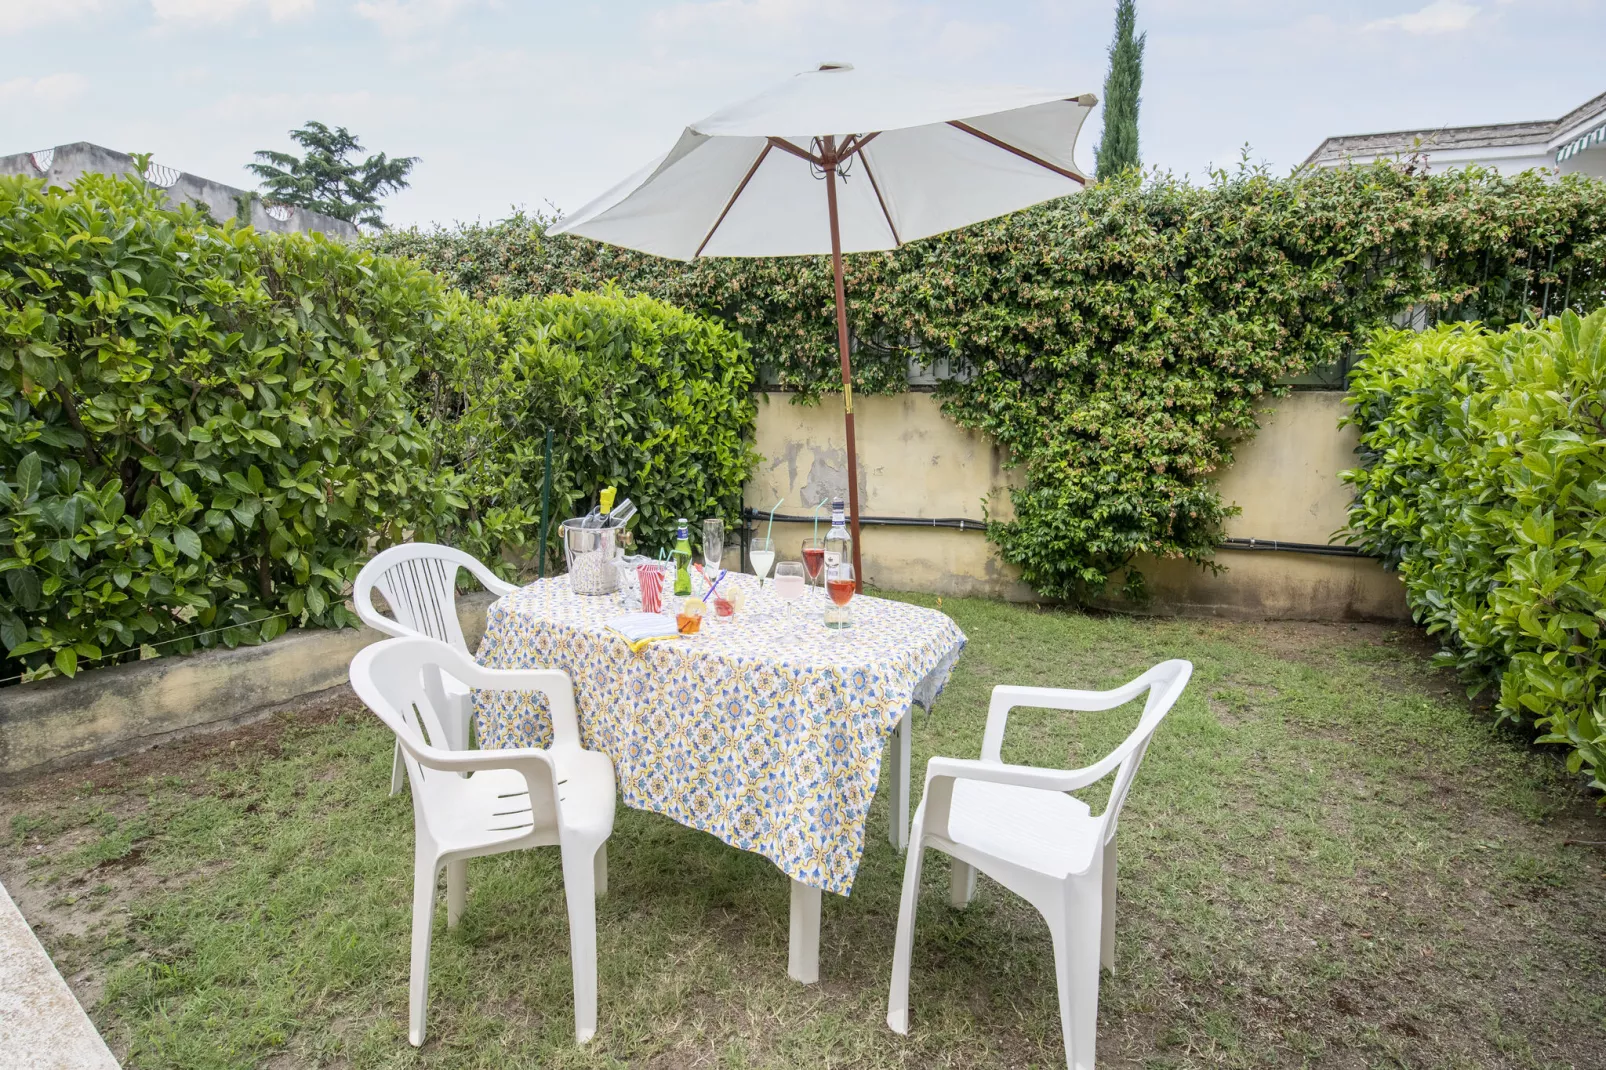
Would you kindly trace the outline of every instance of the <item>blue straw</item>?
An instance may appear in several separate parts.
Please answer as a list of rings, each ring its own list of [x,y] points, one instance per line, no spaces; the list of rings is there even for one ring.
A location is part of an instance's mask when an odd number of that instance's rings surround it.
[[[715,590],[719,584],[727,576],[727,571],[722,569],[703,597],[703,601],[710,604]]]

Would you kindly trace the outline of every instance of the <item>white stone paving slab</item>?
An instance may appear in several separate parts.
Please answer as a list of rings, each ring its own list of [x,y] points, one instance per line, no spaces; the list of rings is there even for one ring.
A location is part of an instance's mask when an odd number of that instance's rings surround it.
[[[118,1070],[119,1065],[5,889],[0,884],[0,1070]]]

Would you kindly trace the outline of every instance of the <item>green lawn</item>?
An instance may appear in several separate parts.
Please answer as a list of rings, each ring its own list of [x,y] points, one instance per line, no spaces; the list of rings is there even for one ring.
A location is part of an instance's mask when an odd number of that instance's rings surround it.
[[[599,906],[600,1030],[588,1048],[573,1046],[566,928],[555,849],[471,862],[468,912],[456,932],[437,921],[428,1045],[416,1053],[405,1041],[412,819],[408,797],[387,798],[391,742],[374,718],[347,702],[0,794],[0,873],[129,1067],[794,1067],[1063,1066],[1049,940],[1035,913],[988,881],[968,911],[946,906],[946,866],[929,865],[915,949],[911,1036],[896,1037],[883,1024],[902,860],[887,844],[882,798],[852,899],[826,897],[819,985],[805,988],[786,979],[787,883],[770,864],[658,817],[621,808],[611,848],[610,896]],[[1606,1051],[1606,953],[1599,934],[1606,887],[1606,822],[1545,755],[1494,731],[1447,678],[1428,669],[1420,641],[1410,630],[1091,617],[974,600],[945,601],[971,642],[933,719],[916,725],[916,780],[930,754],[976,755],[992,683],[1111,686],[1170,656],[1196,662],[1191,688],[1158,733],[1122,818],[1117,971],[1103,981],[1098,1048],[1101,1066],[1600,1067]],[[1092,715],[1016,711],[1005,759],[1071,767],[1098,757],[1130,730],[1135,709]]]

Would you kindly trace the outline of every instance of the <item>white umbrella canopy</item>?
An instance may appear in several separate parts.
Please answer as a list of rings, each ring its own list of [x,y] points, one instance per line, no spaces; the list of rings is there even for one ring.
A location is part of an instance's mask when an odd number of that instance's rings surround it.
[[[1072,155],[1082,124],[1097,101],[1094,94],[908,81],[856,70],[849,64],[824,64],[688,126],[672,150],[548,229],[549,234],[572,234],[683,261],[702,256],[772,256],[833,254],[839,351],[843,383],[855,578],[860,581],[857,469],[842,253],[883,250],[1080,191],[1088,181]]]
[[[1089,181],[1074,160],[1073,151],[1082,123],[1097,101],[1092,94],[910,82],[838,65],[823,65],[690,125],[670,151],[549,229],[552,234],[571,233],[665,257],[817,255],[833,251],[822,173],[829,137],[847,179],[838,183],[841,252],[882,250],[1078,191]]]

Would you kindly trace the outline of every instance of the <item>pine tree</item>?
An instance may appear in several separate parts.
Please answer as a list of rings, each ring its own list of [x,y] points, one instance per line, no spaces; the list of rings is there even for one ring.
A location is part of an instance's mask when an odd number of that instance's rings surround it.
[[[1142,59],[1147,33],[1134,37],[1135,19],[1135,0],[1118,0],[1116,9],[1115,36],[1109,49],[1110,67],[1104,86],[1104,123],[1101,141],[1095,152],[1096,172],[1099,181],[1111,178],[1130,168],[1140,167],[1138,123],[1142,77]]]
[[[276,202],[310,209],[350,222],[383,228],[382,210],[377,203],[383,194],[409,187],[407,179],[418,157],[390,158],[381,152],[359,163],[347,159],[349,154],[363,152],[361,142],[344,127],[331,129],[318,121],[310,121],[302,128],[290,131],[290,137],[307,151],[304,158],[268,149],[254,153],[257,161],[246,166],[262,180],[263,195]]]

